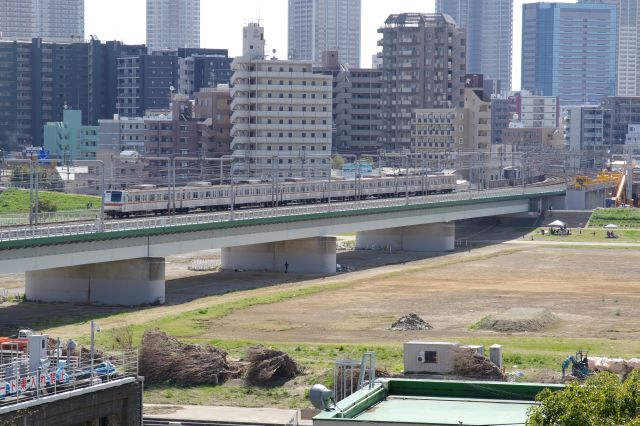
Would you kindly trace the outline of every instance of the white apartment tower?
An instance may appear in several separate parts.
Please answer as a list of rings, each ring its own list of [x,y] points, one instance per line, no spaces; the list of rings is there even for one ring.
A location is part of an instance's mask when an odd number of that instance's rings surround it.
[[[640,67],[640,0],[620,0],[618,7],[618,34],[617,83],[617,96],[640,96],[640,72],[637,67]]]
[[[342,62],[354,67],[360,67],[361,11],[361,0],[288,0],[288,58],[294,60],[311,60],[318,67],[321,63],[321,56],[323,51],[338,51]]]
[[[147,45],[150,52],[165,50],[175,50],[179,48],[200,48],[200,0],[147,0],[146,4],[147,26]]]
[[[233,174],[236,179],[270,179],[276,175],[283,177],[320,178],[329,174],[332,134],[332,77],[313,73],[311,61],[291,60],[266,60],[257,47],[265,45],[263,29],[254,23],[243,29],[245,53],[232,61],[231,118],[232,154],[234,159]]]
[[[65,41],[84,38],[84,0],[0,0],[0,38],[7,40],[26,40],[36,37],[49,41]]]

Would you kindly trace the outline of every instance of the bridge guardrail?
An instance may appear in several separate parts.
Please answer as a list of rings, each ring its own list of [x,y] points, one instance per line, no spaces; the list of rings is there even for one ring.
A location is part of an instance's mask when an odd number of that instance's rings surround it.
[[[286,206],[247,210],[236,210],[232,215],[230,211],[222,212],[115,220],[111,220],[101,223],[97,220],[93,222],[73,223],[4,229],[0,228],[0,241],[17,240],[87,234],[99,232],[108,232],[210,223],[312,214],[383,208],[466,200],[483,200],[508,196],[527,195],[543,195],[549,193],[555,193],[565,189],[565,185],[553,185],[555,186],[500,189],[477,191],[473,191],[412,197],[407,198],[401,196],[394,198],[340,202],[295,206]]]

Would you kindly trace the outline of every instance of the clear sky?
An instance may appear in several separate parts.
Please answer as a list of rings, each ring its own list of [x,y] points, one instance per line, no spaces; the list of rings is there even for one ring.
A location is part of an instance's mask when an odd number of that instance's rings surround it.
[[[242,26],[258,18],[264,27],[268,50],[277,49],[276,57],[287,58],[287,0],[201,0],[201,46],[209,48],[228,48],[232,57],[241,54],[242,43],[241,34]],[[146,0],[85,0],[86,13],[85,20],[86,36],[95,35],[102,40],[119,40],[132,44],[144,43],[146,30],[145,21]],[[376,52],[378,36],[377,31],[389,14],[407,12],[433,12],[435,8],[435,0],[362,0],[362,65],[366,67],[371,65],[371,56]],[[536,0],[514,0],[513,89],[520,89],[521,12],[523,3],[532,3]],[[575,2],[571,0],[556,0],[560,2]]]

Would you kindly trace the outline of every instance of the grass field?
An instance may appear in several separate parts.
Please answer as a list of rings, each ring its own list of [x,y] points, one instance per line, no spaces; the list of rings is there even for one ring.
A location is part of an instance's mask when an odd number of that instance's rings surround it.
[[[607,238],[607,230],[603,229],[590,228],[584,229],[571,229],[572,235],[550,235],[548,227],[539,227],[530,233],[525,237],[527,240],[555,242],[596,242],[605,245],[613,245],[621,243],[640,243],[640,229],[636,230],[614,229],[614,232],[619,238]],[[546,231],[544,235],[540,234],[542,230]]]
[[[632,208],[613,208],[603,209],[602,208],[594,210],[594,211],[589,222],[589,227],[594,228],[600,228],[608,224],[612,223],[617,225],[621,228],[636,228],[640,229],[640,209]]]
[[[39,191],[39,200],[42,202],[47,202],[55,206],[57,211],[86,210],[88,203],[92,203],[94,208],[99,208],[102,198],[94,196],[69,194],[54,192]],[[10,188],[0,193],[0,214],[29,213],[29,199],[30,195],[28,190],[23,190],[14,188]]]
[[[233,381],[221,386],[199,386],[187,388],[172,386],[146,386],[145,402],[151,403],[201,404],[208,405],[269,406],[285,408],[303,408],[309,406],[307,390],[315,383],[321,383],[331,387],[333,362],[340,358],[360,359],[364,351],[375,351],[378,368],[392,374],[400,374],[403,368],[403,358],[402,345],[382,344],[378,343],[350,345],[329,344],[269,342],[189,339],[189,341],[202,344],[207,343],[212,344],[229,352],[231,358],[239,359],[251,345],[262,344],[289,353],[305,368],[305,374],[293,380],[282,387],[272,388],[263,388],[246,386],[240,381]],[[640,348],[640,343],[627,341],[613,341],[606,339],[559,339],[544,337],[508,336],[485,338],[472,338],[451,336],[449,340],[472,344],[483,344],[486,348],[495,343],[505,346],[504,365],[507,371],[523,371],[525,375],[521,381],[556,380],[561,376],[560,369],[561,362],[578,348],[590,350],[594,353],[614,353],[624,357],[633,357]]]

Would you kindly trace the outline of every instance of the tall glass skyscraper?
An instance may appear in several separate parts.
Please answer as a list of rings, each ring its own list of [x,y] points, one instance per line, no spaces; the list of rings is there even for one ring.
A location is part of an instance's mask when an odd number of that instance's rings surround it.
[[[288,0],[288,59],[303,60],[312,60],[317,65],[321,64],[322,51],[335,50],[339,51],[339,59],[341,63],[347,63],[354,67],[360,67],[361,11],[361,0]]]
[[[146,5],[147,45],[150,52],[162,50],[175,50],[179,48],[200,48],[200,0],[147,0]]]
[[[599,103],[603,97],[613,95],[616,90],[617,7],[611,4],[563,3],[532,3],[523,5],[522,42],[522,65],[521,70],[522,88],[540,95],[559,97],[562,106],[589,104]]]
[[[436,0],[436,12],[449,14],[461,28],[465,28],[467,32],[467,72],[473,74],[483,74],[485,80],[494,80],[494,92],[511,91],[512,75],[512,44],[513,0]]]

